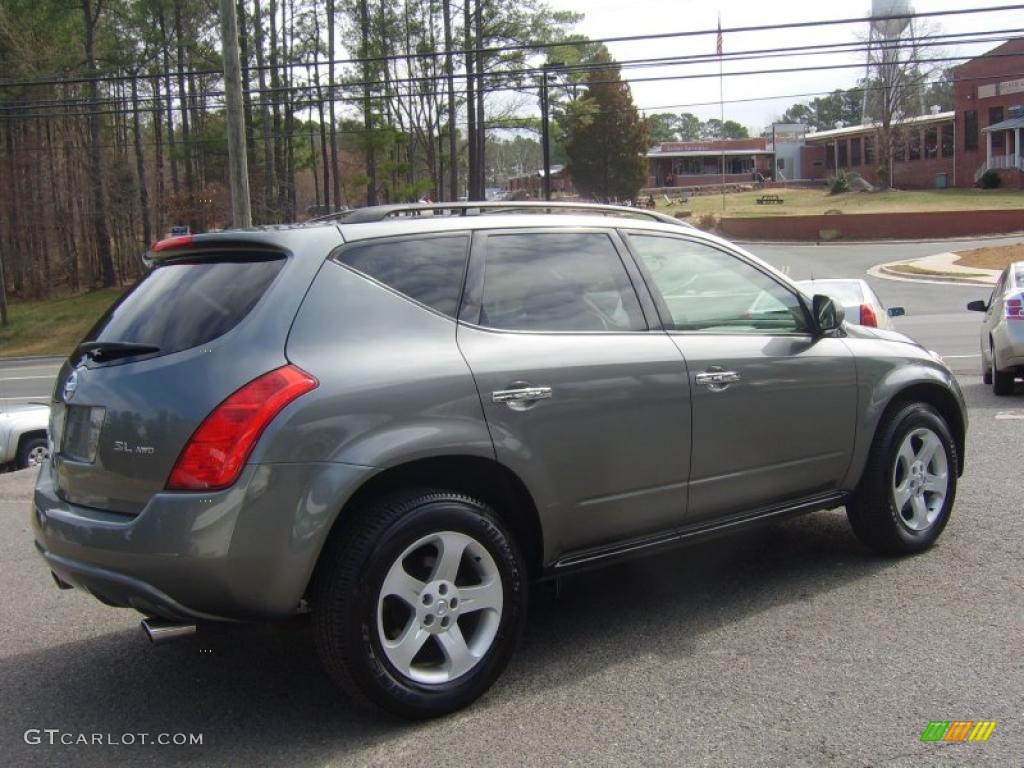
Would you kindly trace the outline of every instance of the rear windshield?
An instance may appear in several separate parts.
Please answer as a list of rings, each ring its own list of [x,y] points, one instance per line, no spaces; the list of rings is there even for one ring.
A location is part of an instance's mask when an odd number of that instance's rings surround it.
[[[284,264],[284,257],[276,254],[231,255],[224,257],[212,257],[183,261],[179,260],[158,265],[136,283],[93,327],[83,341],[129,342],[159,347],[159,354],[168,354],[202,345],[230,331],[247,315],[263,295]]]
[[[806,281],[801,281],[797,283],[809,294],[824,294],[836,300],[843,306],[848,306],[862,303],[863,295],[860,285],[854,282]]]

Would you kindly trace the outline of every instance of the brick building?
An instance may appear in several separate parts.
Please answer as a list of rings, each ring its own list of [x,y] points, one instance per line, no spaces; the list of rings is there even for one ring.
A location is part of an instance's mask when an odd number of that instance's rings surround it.
[[[1003,185],[1024,188],[1024,154],[1021,150],[1021,139],[1024,131],[1024,38],[1015,38],[988,52],[995,55],[990,58],[976,58],[954,68],[954,96],[956,107],[956,132],[963,140],[958,142],[956,166],[958,185],[969,186],[976,182],[986,170],[994,170],[1002,176]]]
[[[935,112],[909,120],[896,130],[894,156],[891,171],[894,187],[925,188],[939,186],[973,187],[987,169],[1001,174],[1003,186],[1024,188],[1024,153],[1020,149],[1024,126],[1024,37],[1004,43],[986,54],[953,68],[954,111]],[[804,175],[812,179],[825,179],[840,169],[856,171],[873,183],[879,183],[879,129],[873,125],[860,125],[807,134],[801,156]]]
[[[649,167],[647,188],[676,187],[690,187],[719,184],[724,180],[726,184],[748,182],[770,176],[773,152],[767,148],[767,141],[761,138],[661,143],[645,154]]]
[[[956,149],[955,138],[954,111],[938,112],[910,119],[894,130],[894,153],[890,170],[893,186],[906,188],[920,188],[957,185],[959,180],[954,178]],[[875,125],[859,125],[807,134],[801,153],[802,168],[807,179],[825,179],[835,174],[837,169],[856,172],[873,184],[882,183],[878,169],[884,166],[880,132]]]

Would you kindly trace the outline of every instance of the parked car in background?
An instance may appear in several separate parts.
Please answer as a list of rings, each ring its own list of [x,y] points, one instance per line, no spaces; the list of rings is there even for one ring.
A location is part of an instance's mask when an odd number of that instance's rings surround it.
[[[985,383],[991,385],[996,395],[1009,395],[1014,393],[1015,379],[1024,376],[1024,261],[1010,264],[999,277],[988,301],[978,300],[969,303],[966,309],[985,313],[980,333],[980,345],[982,357],[982,372]]]
[[[30,404],[22,406],[14,406],[0,410],[0,467],[22,469],[40,465],[49,455],[49,446],[47,430],[50,408],[43,404]]]
[[[862,279],[850,279],[829,278],[796,281],[796,284],[810,296],[820,293],[829,296],[844,308],[846,322],[871,327],[875,327],[892,330],[894,327],[890,318],[906,315],[905,308],[897,306],[886,308],[881,300],[866,281]]]
[[[958,383],[941,359],[900,333],[843,323],[843,310],[826,295],[805,296],[787,277],[739,247],[651,210],[574,204],[448,204],[358,208],[329,221],[179,237],[152,246],[150,272],[101,318],[63,366],[54,389],[51,435],[59,448],[38,474],[32,516],[36,547],[62,587],[79,586],[107,604],[143,611],[151,640],[188,633],[200,622],[276,620],[309,611],[318,653],[331,678],[352,697],[409,717],[436,716],[463,707],[485,692],[505,667],[523,630],[531,583],[792,515],[845,506],[853,532],[869,547],[891,556],[923,552],[937,540],[950,518],[963,466],[967,412]]]

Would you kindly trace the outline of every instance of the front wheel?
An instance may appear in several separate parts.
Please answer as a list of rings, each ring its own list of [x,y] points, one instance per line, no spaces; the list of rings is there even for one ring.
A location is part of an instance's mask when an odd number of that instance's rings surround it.
[[[19,469],[23,469],[37,467],[45,461],[49,456],[49,444],[46,438],[38,437],[24,440],[18,452],[16,462]]]
[[[879,426],[864,473],[857,491],[847,505],[848,518],[855,533],[864,544],[881,553],[897,555],[916,553],[929,547],[938,539],[948,521],[955,498],[958,469],[956,446],[945,420],[932,406],[922,403],[909,403],[888,414]]]
[[[492,510],[479,500],[447,492],[421,491],[400,494],[371,504],[356,513],[353,523],[329,542],[312,592],[315,636],[319,656],[332,678],[344,691],[360,696],[402,717],[421,718],[443,715],[468,705],[486,691],[505,668],[521,633],[526,607],[525,569],[514,542]]]

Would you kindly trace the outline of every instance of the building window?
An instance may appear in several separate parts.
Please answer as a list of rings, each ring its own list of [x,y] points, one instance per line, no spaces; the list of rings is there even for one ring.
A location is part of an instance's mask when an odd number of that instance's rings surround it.
[[[977,151],[979,135],[978,116],[976,110],[968,110],[964,112],[964,147],[965,151]]]
[[[777,168],[780,170],[785,170],[785,158],[778,158],[777,163]]]
[[[993,152],[997,150],[1002,151],[1005,149],[1005,132],[1001,131],[991,132]],[[1004,112],[1002,107],[993,107],[989,109],[988,119],[988,125],[990,126],[1003,121],[1004,117]]]
[[[941,132],[941,153],[942,157],[952,157],[954,153],[954,125],[950,123],[942,125]]]
[[[916,130],[912,130],[907,140],[908,156],[908,160],[912,161],[921,160],[921,138],[920,131]]]
[[[925,133],[924,148],[924,155],[927,160],[938,157],[938,129],[934,127],[926,129]]]
[[[874,154],[875,156],[874,148],[875,146],[873,137],[865,137],[863,150],[864,156],[864,164],[869,166],[874,163]]]
[[[838,159],[837,168],[843,168],[848,167],[848,145],[846,139],[838,143]]]
[[[851,167],[857,167],[861,165],[862,159],[862,141],[860,137],[850,139],[850,147]]]

